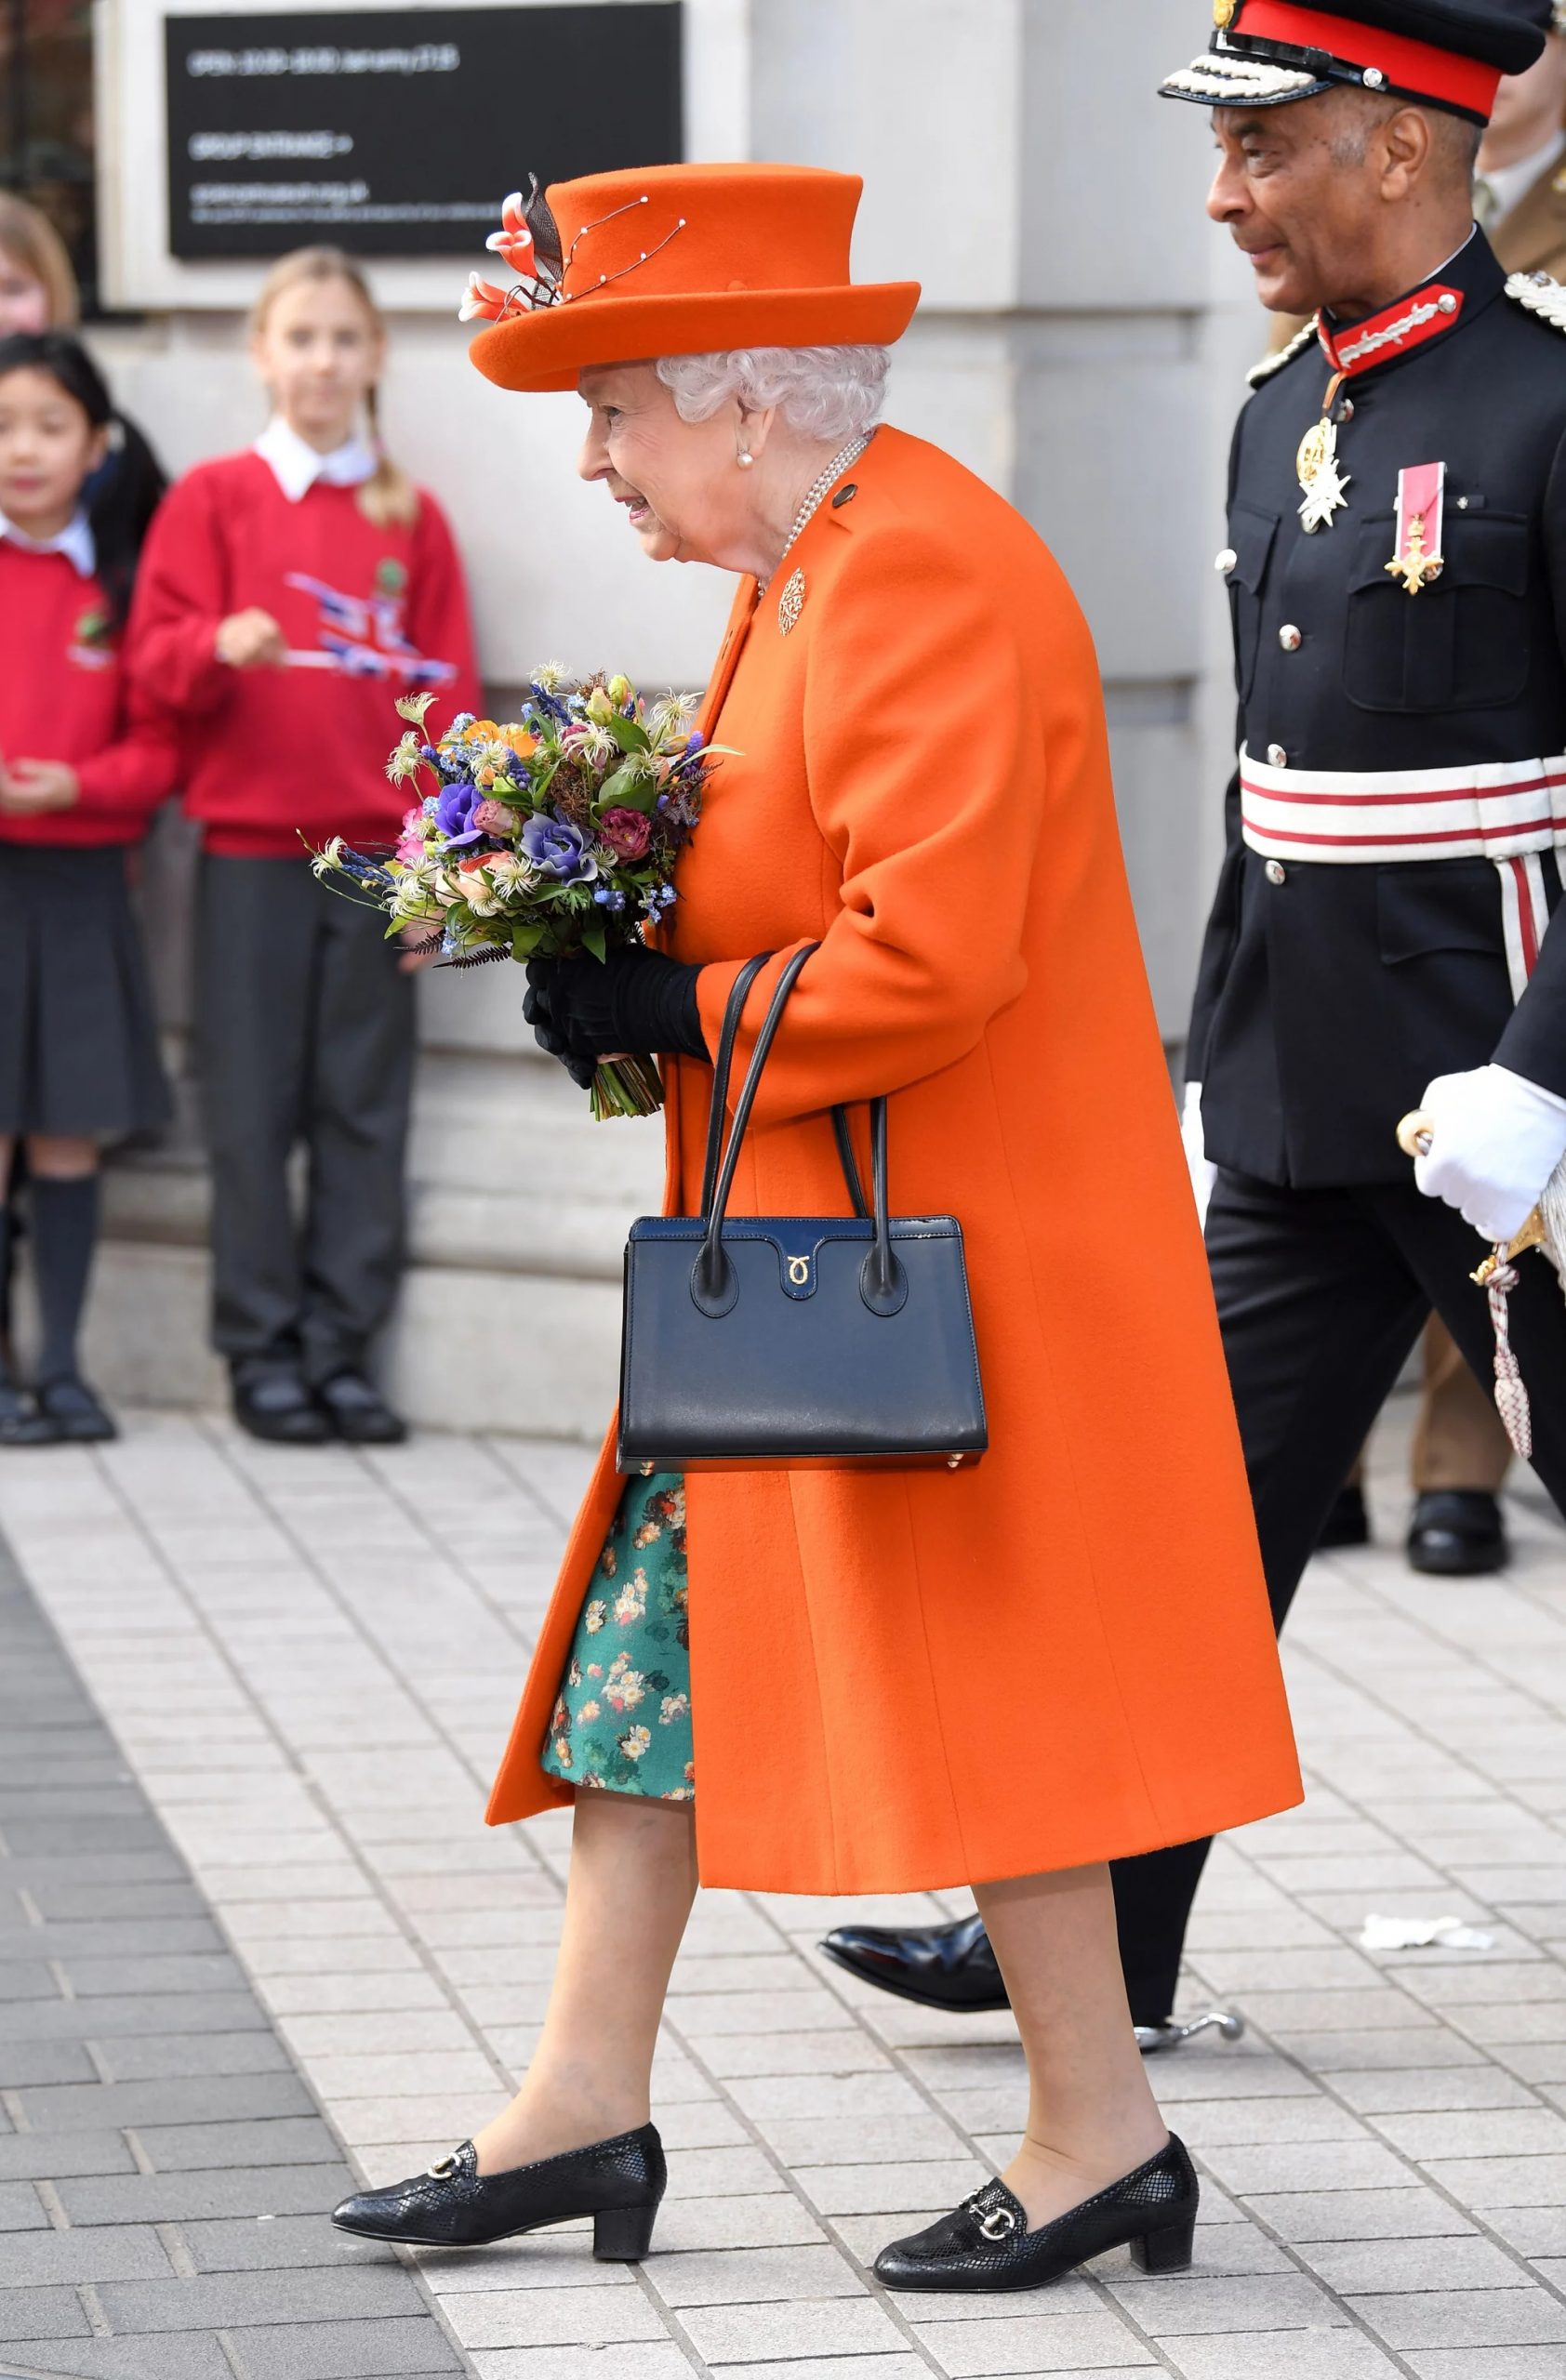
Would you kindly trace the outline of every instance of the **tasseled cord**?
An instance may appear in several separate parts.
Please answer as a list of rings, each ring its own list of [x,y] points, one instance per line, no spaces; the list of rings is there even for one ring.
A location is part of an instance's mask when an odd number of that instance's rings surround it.
[[[1516,1353],[1509,1341],[1508,1294],[1519,1285],[1518,1270],[1498,1252],[1486,1285],[1494,1338],[1495,1404],[1510,1445],[1520,1461],[1532,1459],[1533,1438],[1530,1401]]]

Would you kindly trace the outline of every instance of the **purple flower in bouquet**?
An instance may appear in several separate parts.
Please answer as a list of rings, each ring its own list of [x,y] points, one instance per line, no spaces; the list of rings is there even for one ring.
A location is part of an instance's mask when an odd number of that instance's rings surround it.
[[[459,782],[447,786],[437,798],[434,814],[436,824],[448,844],[458,847],[477,842],[483,830],[474,821],[474,813],[483,804],[485,798],[472,783]]]
[[[565,883],[588,882],[598,875],[597,864],[589,854],[586,836],[569,822],[551,814],[541,813],[530,818],[524,826],[520,840],[523,853],[539,873],[553,877]]]
[[[600,825],[601,839],[620,861],[634,864],[645,856],[651,842],[650,822],[644,813],[628,807],[613,807],[604,813]]]

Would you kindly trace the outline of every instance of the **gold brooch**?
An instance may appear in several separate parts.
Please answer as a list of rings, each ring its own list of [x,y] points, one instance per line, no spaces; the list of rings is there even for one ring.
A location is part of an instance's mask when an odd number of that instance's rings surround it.
[[[796,625],[803,610],[805,597],[806,584],[803,569],[796,567],[781,592],[777,609],[778,628],[781,635],[787,636]]]

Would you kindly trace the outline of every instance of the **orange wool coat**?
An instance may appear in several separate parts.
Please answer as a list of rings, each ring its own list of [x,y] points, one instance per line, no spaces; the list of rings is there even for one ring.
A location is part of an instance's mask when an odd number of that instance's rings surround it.
[[[991,1449],[969,1470],[693,1474],[686,1486],[697,1852],[705,1884],[807,1893],[902,1891],[1062,1868],[1184,1841],[1292,1805],[1301,1788],[1202,1249],[1119,851],[1100,682],[1088,630],[1056,563],[1015,509],[940,450],[885,428],[854,468],[855,496],[819,509],[753,614],[754,581],[742,582],[703,720],[725,760],[683,866],[674,956],[703,964],[699,1007],[710,1049],[738,963],[760,948],[777,952],[747,1004],[751,1033],[789,950],[818,938],[769,1062],[730,1211],[845,1211],[828,1108],[887,1091],[893,1212],[953,1211],[964,1228]],[[504,1823],[571,1798],[538,1760],[585,1587],[620,1493],[610,1441],[571,1540],[487,1816]],[[667,1212],[688,1212],[699,1182],[710,1071],[683,1057],[669,1069]],[[777,596],[797,565],[806,585],[797,627],[780,633]]]

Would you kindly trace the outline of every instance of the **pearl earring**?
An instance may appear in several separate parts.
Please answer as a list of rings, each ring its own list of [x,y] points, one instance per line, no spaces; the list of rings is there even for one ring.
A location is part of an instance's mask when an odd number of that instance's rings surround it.
[[[740,450],[737,456],[737,461],[739,468],[744,469],[752,468],[755,457],[747,450]]]

